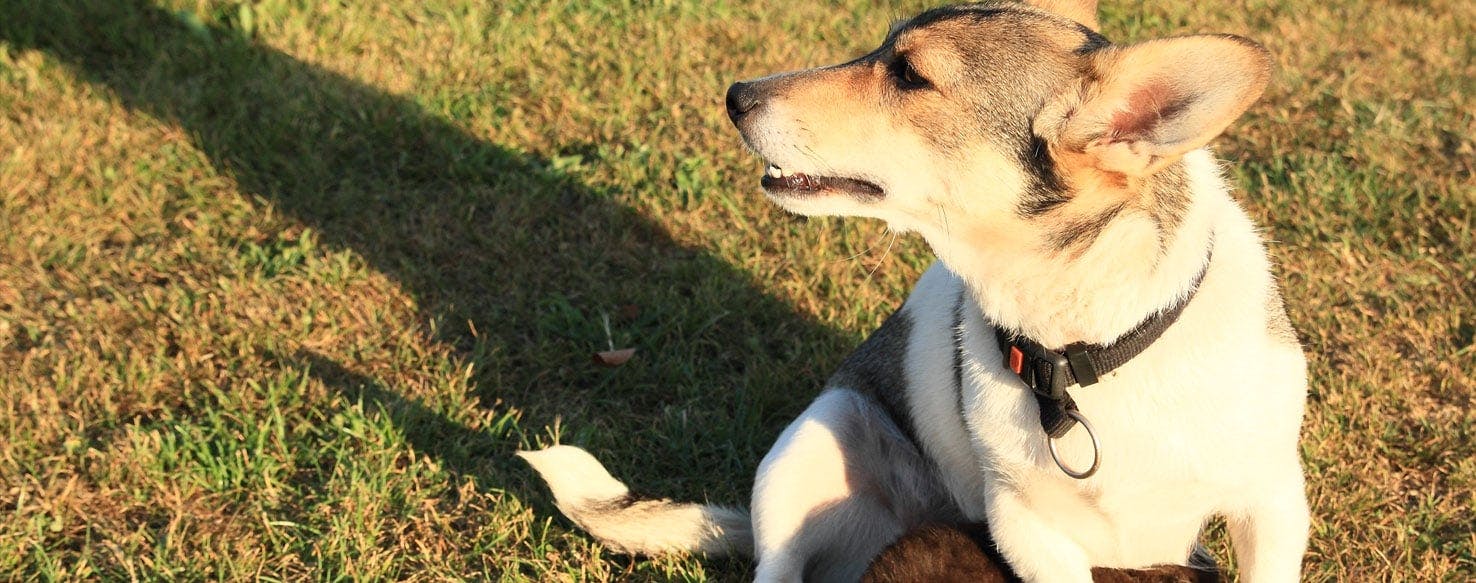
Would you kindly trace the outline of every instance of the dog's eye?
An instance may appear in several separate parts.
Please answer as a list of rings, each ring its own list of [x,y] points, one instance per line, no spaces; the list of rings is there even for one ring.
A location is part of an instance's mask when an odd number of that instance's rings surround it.
[[[931,86],[930,82],[920,74],[916,70],[905,57],[899,57],[892,64],[891,68],[891,73],[896,80],[900,88],[907,90],[923,89]]]

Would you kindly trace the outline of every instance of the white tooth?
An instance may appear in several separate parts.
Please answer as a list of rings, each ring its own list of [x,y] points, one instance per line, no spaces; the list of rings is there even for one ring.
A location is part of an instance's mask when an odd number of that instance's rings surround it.
[[[782,178],[782,170],[776,166],[772,164],[770,164],[767,169],[767,173],[769,177],[776,178]]]

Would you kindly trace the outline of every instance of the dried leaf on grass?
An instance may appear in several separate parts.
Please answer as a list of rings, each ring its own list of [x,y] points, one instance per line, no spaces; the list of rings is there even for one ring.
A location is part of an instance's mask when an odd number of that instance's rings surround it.
[[[634,348],[603,351],[594,353],[593,358],[594,362],[602,367],[612,368],[620,366],[624,364],[636,353]]]

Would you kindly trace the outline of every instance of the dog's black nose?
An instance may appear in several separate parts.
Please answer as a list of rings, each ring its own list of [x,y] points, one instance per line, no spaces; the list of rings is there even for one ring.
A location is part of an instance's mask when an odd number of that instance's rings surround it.
[[[752,83],[738,82],[730,86],[726,95],[726,107],[729,118],[735,125],[739,125],[743,117],[761,104],[758,94]]]

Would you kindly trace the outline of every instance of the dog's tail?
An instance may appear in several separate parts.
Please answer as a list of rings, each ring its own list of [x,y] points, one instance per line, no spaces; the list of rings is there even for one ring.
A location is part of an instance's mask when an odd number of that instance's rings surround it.
[[[751,555],[753,546],[751,520],[747,510],[664,500],[644,500],[636,498],[624,484],[612,477],[599,461],[581,448],[570,446],[555,446],[539,451],[524,451],[517,454],[541,474],[553,493],[557,507],[573,522],[610,548],[624,553],[649,555],[673,552],[702,552],[712,556],[734,554]]]

